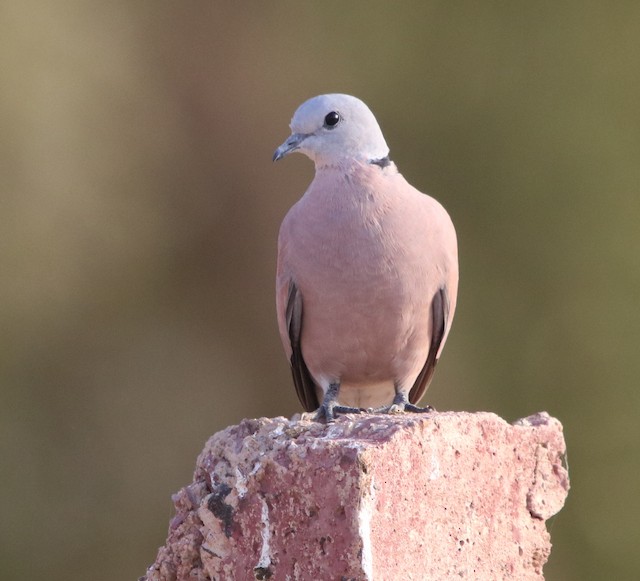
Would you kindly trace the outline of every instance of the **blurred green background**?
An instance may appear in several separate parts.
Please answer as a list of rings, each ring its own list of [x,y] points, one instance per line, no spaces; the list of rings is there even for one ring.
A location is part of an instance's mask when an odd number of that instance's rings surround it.
[[[554,548],[545,572],[548,580],[637,579],[640,508],[640,355],[640,2],[272,2],[268,3],[116,1],[5,1],[0,9],[0,105],[2,113],[0,243],[1,406],[0,411],[0,578],[5,579],[136,579],[153,561],[173,511],[169,495],[190,481],[196,457],[208,435],[246,417],[288,415],[300,410],[277,333],[273,289],[278,226],[313,176],[312,163],[299,155],[273,166],[270,155],[288,134],[288,120],[302,100],[323,92],[348,92],[365,100],[377,116],[399,168],[411,183],[437,197],[451,213],[459,235],[461,274],[459,305],[451,335],[427,400],[440,410],[491,410],[510,421],[545,409],[564,423],[573,486],[566,507],[551,523]]]

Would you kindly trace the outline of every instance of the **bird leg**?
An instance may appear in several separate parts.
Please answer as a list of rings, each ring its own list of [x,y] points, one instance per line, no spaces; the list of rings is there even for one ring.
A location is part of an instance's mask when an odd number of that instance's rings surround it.
[[[316,412],[314,419],[316,421],[328,423],[333,422],[336,418],[336,414],[361,413],[361,409],[352,407],[344,406],[338,404],[338,395],[340,387],[340,382],[335,383],[331,383],[327,391],[324,396],[323,401],[321,405]]]
[[[404,412],[425,413],[436,411],[432,406],[428,405],[423,408],[409,402],[406,393],[398,391],[395,396],[393,402],[390,406],[385,406],[372,410],[377,413],[381,413],[396,414]]]

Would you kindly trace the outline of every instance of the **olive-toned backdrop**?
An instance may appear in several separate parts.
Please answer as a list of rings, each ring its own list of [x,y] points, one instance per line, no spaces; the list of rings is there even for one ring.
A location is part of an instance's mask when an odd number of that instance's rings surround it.
[[[209,435],[245,417],[291,415],[299,409],[277,334],[273,286],[279,222],[312,178],[312,163],[298,155],[273,166],[270,155],[286,136],[292,111],[305,99],[322,92],[348,92],[365,100],[377,115],[398,166],[410,182],[438,198],[451,213],[459,235],[461,274],[459,305],[451,335],[427,400],[440,410],[491,410],[510,421],[544,409],[564,422],[573,487],[565,509],[551,522],[554,550],[546,571],[548,580],[635,579],[640,566],[637,545],[640,514],[640,309],[640,5],[636,2],[334,2],[128,2],[8,0],[0,10],[0,191],[0,513],[0,577],[4,579],[93,580],[135,579],[154,558],[172,514],[170,494],[189,481],[197,453]]]

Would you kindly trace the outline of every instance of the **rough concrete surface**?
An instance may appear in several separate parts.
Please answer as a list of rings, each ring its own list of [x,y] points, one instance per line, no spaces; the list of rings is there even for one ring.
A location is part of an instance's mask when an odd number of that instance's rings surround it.
[[[417,580],[468,579],[473,580],[540,579],[552,545],[544,521],[561,510],[569,488],[562,425],[544,412],[510,425],[493,413],[448,413],[344,416],[328,426],[303,419],[265,418],[244,421],[212,436],[198,458],[193,482],[173,496],[177,512],[170,524],[168,538],[143,579],[147,581],[272,579],[277,580]]]

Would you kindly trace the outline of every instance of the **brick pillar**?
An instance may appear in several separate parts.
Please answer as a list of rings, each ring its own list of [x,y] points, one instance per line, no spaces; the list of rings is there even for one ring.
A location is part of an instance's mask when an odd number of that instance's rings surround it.
[[[346,416],[329,425],[284,418],[245,420],[212,436],[198,459],[193,482],[173,496],[177,512],[170,524],[167,542],[143,579],[152,581],[273,579],[277,580],[438,580],[456,578],[475,580],[543,579],[542,569],[552,546],[544,522],[561,509],[570,486],[564,461],[565,445],[560,422],[543,412],[510,425],[493,413],[448,413]]]

